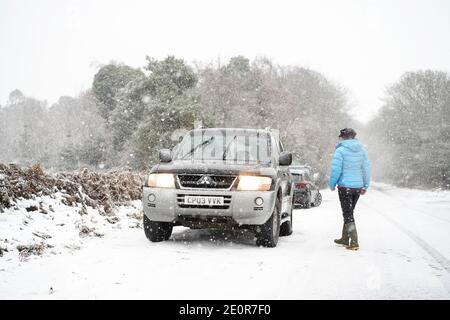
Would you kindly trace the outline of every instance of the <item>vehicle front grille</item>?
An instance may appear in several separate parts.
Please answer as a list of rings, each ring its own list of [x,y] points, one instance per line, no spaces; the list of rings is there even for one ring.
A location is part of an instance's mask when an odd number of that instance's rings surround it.
[[[179,184],[181,188],[196,189],[230,189],[232,185],[236,179],[236,176],[222,175],[195,174],[179,174],[177,176]]]
[[[209,209],[229,209],[231,204],[231,195],[203,195],[205,196],[214,196],[223,197],[224,199],[224,205],[220,206],[214,205],[207,206],[209,205],[184,204],[184,197],[187,195],[191,195],[191,194],[177,194],[177,202],[179,207],[182,208],[188,208]],[[192,197],[193,196],[203,196],[196,194],[192,194]]]

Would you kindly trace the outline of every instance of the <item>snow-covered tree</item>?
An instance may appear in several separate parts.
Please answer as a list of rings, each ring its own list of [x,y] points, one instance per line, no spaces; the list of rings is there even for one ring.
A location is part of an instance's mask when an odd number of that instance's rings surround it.
[[[377,172],[379,177],[400,185],[409,186],[417,186],[450,187],[450,151],[447,144],[450,139],[450,75],[442,71],[426,70],[425,71],[407,72],[393,85],[386,90],[385,103],[376,119],[369,124],[369,129],[375,139],[372,143],[378,154],[377,161],[381,170]]]
[[[146,69],[149,73],[142,86],[144,88],[141,92],[144,94],[141,100],[144,106],[142,121],[140,122],[134,137],[134,150],[135,164],[140,167],[145,168],[155,160],[157,155],[156,151],[161,148],[174,147],[170,137],[174,131],[181,128],[190,129],[194,126],[194,121],[200,119],[200,114],[198,97],[192,94],[192,90],[197,82],[197,76],[191,67],[190,67],[181,59],[177,59],[173,56],[170,56],[160,61],[147,57],[148,63]]]
[[[130,67],[122,64],[112,63],[101,67],[94,77],[92,87],[92,91],[99,103],[98,106],[101,114],[107,121],[111,113],[117,107],[118,101],[118,96],[125,90],[129,90],[129,84],[137,79],[141,78],[144,76],[141,70]]]

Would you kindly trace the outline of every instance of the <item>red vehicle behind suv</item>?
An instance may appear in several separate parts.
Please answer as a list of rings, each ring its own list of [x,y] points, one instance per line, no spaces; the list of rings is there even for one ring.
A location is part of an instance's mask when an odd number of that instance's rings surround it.
[[[315,183],[315,180],[318,174],[313,174],[311,168],[308,166],[290,166],[290,172],[293,178],[294,184],[294,207],[310,208],[312,206],[316,207],[320,205],[322,200],[322,197],[318,187]]]

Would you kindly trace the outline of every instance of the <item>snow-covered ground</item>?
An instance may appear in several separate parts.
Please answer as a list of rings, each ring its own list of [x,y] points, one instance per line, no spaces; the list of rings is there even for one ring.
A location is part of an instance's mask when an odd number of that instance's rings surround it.
[[[36,211],[28,212],[23,208],[14,212],[10,210],[0,214],[0,239],[8,238],[8,243],[0,242],[0,246],[9,246],[0,261],[0,299],[7,299],[113,299],[117,298],[160,299],[450,299],[450,192],[437,192],[401,189],[382,184],[375,184],[357,205],[356,220],[360,241],[360,251],[349,251],[333,244],[333,239],[339,236],[342,220],[336,192],[323,191],[323,204],[317,208],[294,211],[294,232],[292,236],[281,238],[276,249],[255,247],[252,234],[247,232],[224,232],[216,230],[192,230],[176,226],[169,242],[151,243],[145,238],[143,230],[136,224],[140,203],[119,210],[118,221],[111,221],[92,210],[80,217],[79,208],[59,207],[52,198],[40,199],[46,209],[51,204],[54,211],[43,214]],[[52,235],[50,239],[41,239],[53,247],[45,249],[43,256],[19,257],[15,246],[40,239],[43,234]],[[81,239],[79,232],[82,225],[97,229]]]

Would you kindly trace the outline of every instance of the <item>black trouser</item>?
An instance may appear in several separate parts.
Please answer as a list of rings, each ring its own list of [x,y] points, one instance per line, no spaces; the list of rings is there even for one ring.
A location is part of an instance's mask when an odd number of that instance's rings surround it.
[[[347,223],[354,222],[354,218],[353,214],[355,207],[360,195],[360,189],[339,187],[338,190],[339,197],[343,214],[344,222],[345,223]]]

